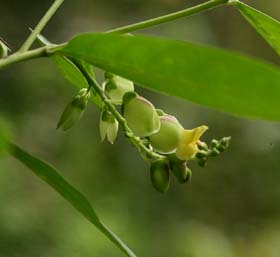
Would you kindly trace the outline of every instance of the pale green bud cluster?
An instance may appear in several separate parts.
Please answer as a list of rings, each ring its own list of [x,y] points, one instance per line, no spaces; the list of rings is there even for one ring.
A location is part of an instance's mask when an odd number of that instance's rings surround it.
[[[121,104],[121,112],[126,124],[134,135],[140,139],[142,143],[147,149],[144,159],[151,163],[150,170],[151,181],[154,188],[159,192],[164,193],[168,191],[170,184],[170,174],[174,175],[179,183],[183,184],[189,181],[192,176],[192,171],[187,165],[188,161],[196,160],[200,166],[205,165],[207,158],[218,155],[228,147],[229,139],[225,138],[219,141],[212,140],[210,149],[205,142],[200,141],[200,137],[207,131],[208,127],[204,125],[189,130],[185,129],[175,117],[155,108],[151,102],[135,92],[133,82],[111,73],[106,72],[103,87],[104,92],[111,102],[117,105]],[[107,137],[110,143],[114,143],[118,130],[118,122],[109,110],[105,107],[101,113],[99,129],[102,141]]]
[[[120,124],[127,137],[139,150],[144,160],[150,162],[150,176],[153,187],[158,191],[162,193],[167,192],[170,186],[171,175],[173,174],[179,183],[183,184],[189,181],[192,176],[192,172],[188,165],[189,161],[196,160],[199,166],[204,166],[209,157],[213,157],[218,155],[229,147],[230,138],[223,138],[219,141],[214,139],[211,142],[210,147],[204,142],[200,141],[201,136],[207,131],[208,127],[204,125],[191,129],[185,129],[176,118],[155,107],[150,101],[139,95],[134,90],[134,85],[132,81],[106,71],[103,86],[98,89],[99,94],[104,103],[100,114],[99,127],[100,138],[103,142],[106,138],[111,145],[115,142]],[[57,127],[66,130],[72,127],[82,116],[91,96],[90,87],[80,90],[77,94],[66,107],[60,118]],[[120,106],[122,116],[117,110]]]
[[[170,159],[160,159],[155,161],[151,163],[150,170],[150,175],[152,184],[155,189],[159,192],[163,193],[167,192],[170,186],[170,173],[174,173],[172,174],[177,178],[178,182],[182,184],[188,182],[191,178],[192,174],[191,170],[187,167],[187,163],[186,161],[182,161],[178,159],[174,156],[170,156]]]
[[[202,167],[204,167],[206,164],[209,157],[215,157],[219,155],[226,150],[229,146],[231,139],[231,137],[225,137],[219,140],[213,139],[212,140],[209,148],[207,144],[204,143],[198,144],[199,152],[196,153],[196,157],[198,165]]]

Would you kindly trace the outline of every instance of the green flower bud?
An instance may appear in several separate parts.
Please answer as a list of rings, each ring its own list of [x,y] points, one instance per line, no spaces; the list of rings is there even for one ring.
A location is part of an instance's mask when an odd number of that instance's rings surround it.
[[[209,153],[209,156],[214,157],[218,156],[220,153],[221,152],[217,149],[216,148],[212,149]]]
[[[101,113],[99,127],[99,129],[102,142],[107,136],[107,140],[112,144],[113,144],[117,136],[118,130],[118,122],[115,118],[108,110],[104,109],[103,109]]]
[[[121,105],[122,99],[125,93],[130,91],[134,91],[134,87],[133,82],[124,78],[113,74],[108,72],[106,72],[105,75],[106,80],[104,81],[103,86],[104,89],[109,98],[113,100],[114,101],[119,102]]]
[[[159,152],[165,154],[175,152],[176,149],[182,136],[182,133],[184,129],[175,117],[170,115],[165,114],[165,115],[159,117],[160,121],[160,128],[158,132],[154,134],[149,137],[152,147]]]
[[[210,144],[211,149],[212,148],[216,148],[219,144],[218,140],[214,139],[213,139]]]
[[[208,146],[205,142],[199,141],[198,140],[197,145],[199,150],[203,150],[207,151],[208,150]]]
[[[87,88],[83,88],[79,92],[71,101],[66,107],[63,112],[58,123],[57,128],[57,129],[61,128],[64,132],[65,131],[69,129],[78,121],[79,121],[83,114],[85,108],[90,98],[90,90],[89,92]]]
[[[220,143],[221,147],[222,145],[225,149],[228,148],[231,140],[231,137],[225,137],[221,139]]]
[[[170,183],[169,171],[169,167],[167,161],[161,160],[157,160],[159,161],[156,161],[151,164],[150,173],[151,181],[154,188],[158,191],[162,193],[164,193],[168,191]]]
[[[126,120],[129,127],[133,132],[137,136],[142,137],[146,137],[150,136],[158,131],[160,127],[160,123],[158,115],[152,103],[146,99],[140,96],[133,92],[128,92],[124,95],[123,100],[122,111],[123,115]]]
[[[208,152],[204,150],[200,150],[198,153],[197,151],[196,158],[201,159],[205,158],[208,154]]]
[[[200,167],[205,167],[207,159],[205,158],[201,158],[203,159],[199,159],[198,162],[197,162]]]
[[[0,58],[4,58],[7,57],[9,49],[7,45],[0,39]]]
[[[191,170],[187,167],[187,163],[184,161],[178,160],[178,159],[176,160],[171,160],[170,163],[170,168],[173,173],[177,179],[179,183],[185,183],[191,179],[192,174]]]

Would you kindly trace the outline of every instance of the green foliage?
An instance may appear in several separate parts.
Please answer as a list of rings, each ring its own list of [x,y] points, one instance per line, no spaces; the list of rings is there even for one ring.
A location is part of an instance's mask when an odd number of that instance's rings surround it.
[[[276,51],[280,56],[280,22],[265,14],[260,11],[253,8],[249,6],[244,3],[238,1],[233,4],[238,8],[241,13],[248,21],[258,32]]]
[[[278,68],[268,63],[234,53],[212,47],[197,45],[191,43],[145,36],[132,36],[112,34],[97,34],[91,33],[78,36],[72,40],[59,52],[68,56],[82,59],[99,67],[130,79],[149,89],[175,96],[224,111],[245,117],[279,121],[280,117],[279,108],[280,88],[279,84],[280,78],[280,72]]]
[[[126,255],[131,257],[135,257],[135,255],[114,233],[102,223],[92,206],[85,196],[82,194],[70,184],[60,175],[56,169],[47,163],[31,155],[16,145],[9,142],[5,140],[6,144],[6,150],[13,156],[21,162],[33,172],[37,176],[49,185],[65,199],[89,221],[98,229],[110,240],[123,251]],[[0,143],[2,140],[0,136]]]
[[[67,58],[63,56],[56,55],[52,57],[52,58],[54,62],[63,75],[65,79],[69,80],[68,81],[79,89],[85,88],[88,87],[88,83],[86,79],[82,74],[80,71],[72,61]],[[99,96],[94,92],[90,99],[94,104],[100,108],[102,108],[103,104]],[[95,76],[92,67],[86,63],[82,61],[79,61],[87,70],[92,76]]]
[[[70,83],[83,90],[87,95],[77,95],[66,108],[58,124],[65,130],[69,128],[81,117],[92,91],[93,95],[91,101],[104,111],[109,113],[111,118],[101,116],[100,129],[102,139],[106,137],[112,144],[116,138],[119,124],[132,144],[137,147],[143,158],[151,163],[150,174],[153,186],[161,193],[165,193],[169,188],[171,170],[181,184],[187,182],[191,177],[192,172],[187,166],[187,161],[195,159],[200,166],[205,166],[207,159],[218,155],[228,149],[230,137],[212,141],[210,147],[199,139],[208,126],[201,126],[191,130],[168,126],[160,131],[159,113],[149,101],[135,93],[128,92],[134,89],[133,81],[151,90],[180,97],[193,102],[244,117],[279,121],[280,73],[278,67],[268,63],[217,48],[155,37],[115,34],[134,31],[200,12],[224,4],[231,4],[237,7],[242,14],[275,50],[280,54],[280,23],[269,16],[237,0],[212,0],[191,8],[157,18],[115,29],[107,33],[91,33],[77,36],[68,43],[59,45],[51,44],[39,34],[64,0],[56,0],[23,44],[19,51],[9,56],[7,46],[0,40],[0,62],[0,68],[21,61],[44,56],[51,57],[64,76]],[[5,150],[21,162],[55,190],[128,256],[135,256],[123,242],[101,222],[88,200],[62,177],[55,168],[31,155],[16,145],[9,142],[4,130],[0,130],[0,150]],[[91,64],[104,70],[118,75],[114,79],[110,74],[103,88],[97,83]],[[37,37],[44,47],[33,50],[29,50]],[[123,117],[112,103],[112,101],[122,102]],[[158,131],[159,138],[144,138]],[[183,160],[173,159],[168,154],[176,151],[176,156]]]

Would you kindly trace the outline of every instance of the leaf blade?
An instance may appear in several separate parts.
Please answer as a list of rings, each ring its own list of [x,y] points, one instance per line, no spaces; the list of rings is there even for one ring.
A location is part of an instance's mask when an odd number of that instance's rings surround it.
[[[132,36],[112,34],[90,33],[78,36],[71,40],[60,53],[64,55],[76,58],[80,58],[100,68],[117,74],[140,84],[146,88],[182,98],[200,104],[243,117],[279,121],[280,117],[279,108],[280,88],[279,84],[280,78],[280,72],[276,66],[251,58],[220,49],[172,40],[143,36]]]
[[[52,58],[53,61],[66,80],[67,80],[78,89],[86,88],[88,87],[88,83],[86,79],[73,62],[64,56],[56,55],[55,54]],[[95,93],[91,96],[91,100],[95,105],[101,109],[102,109],[103,103],[102,101],[95,91],[92,92]],[[95,77],[93,70],[88,63],[81,61],[79,62],[84,66],[91,76]]]
[[[233,2],[233,4],[240,12],[245,18],[255,29],[268,43],[280,56],[280,22],[268,15],[242,2],[238,1],[235,2]]]
[[[0,136],[0,142],[5,141],[5,150],[31,170],[32,172],[49,185],[57,192],[66,200],[100,231],[110,240],[123,252],[130,257],[136,257],[136,255],[109,229],[99,218],[87,198],[69,183],[60,175],[56,169],[47,163],[33,156],[18,146],[14,144],[9,142],[4,138]]]

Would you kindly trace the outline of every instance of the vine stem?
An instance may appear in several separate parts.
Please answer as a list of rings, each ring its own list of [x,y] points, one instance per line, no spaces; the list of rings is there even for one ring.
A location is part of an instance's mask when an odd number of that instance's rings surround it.
[[[135,147],[137,147],[139,151],[147,157],[150,158],[154,159],[165,158],[165,157],[161,155],[156,153],[152,150],[148,148],[145,146],[140,138],[135,136],[134,134],[128,126],[125,119],[123,117],[116,109],[115,107],[108,98],[107,98],[98,82],[95,80],[79,62],[75,62],[75,64],[79,69],[86,79],[91,87],[93,87],[95,91],[101,98],[104,103],[117,120],[122,128],[125,134],[125,135]]]
[[[51,45],[42,47],[32,50],[20,53],[20,52],[15,53],[6,58],[0,59],[0,69],[15,63],[18,63],[27,60],[34,59],[42,57],[46,57],[51,55],[59,49],[64,47],[65,45],[66,44],[61,44],[59,45]]]
[[[26,40],[21,47],[19,51],[20,52],[26,52],[32,45],[36,39],[36,38],[40,33],[58,9],[64,1],[65,0],[55,0],[54,2],[42,18],[39,22]]]
[[[189,8],[176,12],[162,16],[137,23],[121,27],[107,31],[107,33],[127,33],[143,29],[157,25],[165,23],[170,21],[200,13],[218,6],[224,4],[228,3],[230,0],[211,0],[204,3],[197,5],[193,7]]]
[[[55,52],[58,48],[62,47],[67,43],[54,46],[47,46],[33,50],[27,51],[33,43],[36,38],[49,20],[62,3],[65,0],[56,0],[32,32],[19,51],[3,59],[0,59],[0,69],[12,64],[27,60],[41,57],[48,56]],[[210,0],[210,1],[203,3],[193,7],[189,8],[173,13],[155,18],[126,26],[107,31],[106,33],[126,33],[135,31],[150,27],[171,21],[177,19],[189,16],[200,13],[218,6],[224,4],[230,3],[232,0]]]

